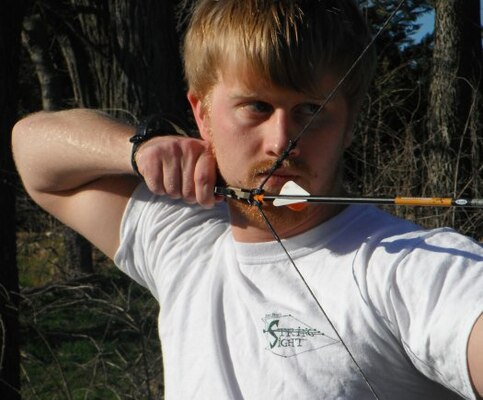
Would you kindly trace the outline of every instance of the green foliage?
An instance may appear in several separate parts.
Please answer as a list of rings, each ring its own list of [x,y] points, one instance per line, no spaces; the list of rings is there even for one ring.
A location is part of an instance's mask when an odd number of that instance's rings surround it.
[[[17,259],[19,268],[20,286],[24,287],[39,286],[43,285],[51,281],[55,276],[57,272],[56,267],[63,256],[63,248],[58,244],[61,242],[59,237],[53,235],[49,232],[26,234],[28,233],[22,232],[17,235],[18,244]]]

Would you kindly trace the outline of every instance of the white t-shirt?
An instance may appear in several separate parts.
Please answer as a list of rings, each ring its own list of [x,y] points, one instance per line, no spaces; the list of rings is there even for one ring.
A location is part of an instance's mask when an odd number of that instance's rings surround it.
[[[154,196],[141,184],[130,200],[123,219],[120,246],[115,258],[116,264],[137,282],[149,289],[160,303],[159,330],[163,351],[166,399],[375,399],[357,366],[361,369],[380,399],[457,399],[458,395],[474,400],[467,369],[466,349],[469,334],[476,319],[483,311],[483,250],[480,245],[448,229],[428,231],[369,206],[351,206],[325,223],[303,234],[284,241],[285,246],[328,317],[328,321],[279,244],[275,242],[251,244],[234,242],[231,232],[226,205],[221,204],[210,211]],[[357,363],[353,361],[344,343]]]

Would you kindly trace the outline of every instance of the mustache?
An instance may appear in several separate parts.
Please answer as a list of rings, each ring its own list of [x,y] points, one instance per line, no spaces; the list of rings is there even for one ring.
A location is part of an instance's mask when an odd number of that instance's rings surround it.
[[[294,159],[287,159],[282,162],[281,166],[275,171],[275,174],[278,169],[287,170],[296,175],[301,174],[310,174],[310,169],[306,163],[302,160]],[[263,160],[256,163],[249,168],[249,176],[252,180],[260,175],[264,175],[270,172],[274,165],[274,160]]]

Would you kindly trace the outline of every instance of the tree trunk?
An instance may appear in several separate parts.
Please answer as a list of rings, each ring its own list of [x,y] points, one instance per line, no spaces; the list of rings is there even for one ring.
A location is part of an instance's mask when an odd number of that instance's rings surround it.
[[[480,183],[481,124],[481,76],[482,72],[479,0],[436,0],[435,5],[436,17],[434,50],[428,116],[428,127],[430,151],[427,185],[429,193],[433,195],[450,194],[457,196],[467,195],[474,196],[481,194]],[[454,212],[449,223],[457,224]]]
[[[25,18],[23,26],[22,41],[29,54],[36,71],[42,94],[42,101],[43,109],[47,111],[52,111],[64,108],[66,104],[62,89],[62,79],[60,74],[54,64],[52,54],[50,50],[50,39],[45,25],[38,14],[33,14]],[[92,248],[87,240],[67,227],[63,227],[64,232],[65,262],[65,270],[68,274],[87,273],[93,273]]]
[[[139,116],[162,111],[180,116],[186,115],[188,108],[184,90],[178,38],[174,15],[175,1],[146,0],[141,2],[122,0],[103,1],[93,0],[71,0],[73,6],[77,8],[81,31],[90,45],[87,49],[88,61],[91,71],[95,102],[88,105],[103,108],[108,111],[123,110],[124,116],[129,115]]]
[[[62,95],[60,77],[53,64],[49,51],[49,46],[50,39],[39,14],[26,16],[23,23],[22,40],[23,47],[28,51],[39,82],[42,95],[42,108],[47,111],[54,111],[62,108]]]
[[[74,274],[81,273],[88,274],[92,274],[94,271],[92,255],[92,245],[81,235],[67,227],[63,227],[64,231],[64,242],[66,263],[68,270],[67,272],[74,272]]]
[[[18,296],[19,290],[18,273],[16,261],[15,198],[16,184],[15,171],[11,155],[10,134],[13,123],[16,119],[18,70],[19,64],[20,32],[24,9],[24,2],[20,0],[8,0],[2,3],[2,13],[0,13],[0,68],[0,108],[2,117],[0,121],[0,255],[0,399],[5,400],[15,400],[20,399],[20,372],[18,309],[19,300]]]

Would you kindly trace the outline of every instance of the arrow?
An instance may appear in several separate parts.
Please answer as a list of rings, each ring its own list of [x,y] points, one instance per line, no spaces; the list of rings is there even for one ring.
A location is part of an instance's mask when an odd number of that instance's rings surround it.
[[[305,207],[307,203],[344,204],[369,204],[407,206],[423,206],[444,207],[483,208],[483,198],[462,198],[432,197],[405,197],[399,196],[390,198],[384,197],[347,197],[315,196],[311,195],[296,183],[292,181],[288,181],[282,188],[279,195],[255,194],[252,195],[253,201],[257,201],[261,203],[268,201],[273,201],[274,206],[287,206],[293,209],[301,209]]]

